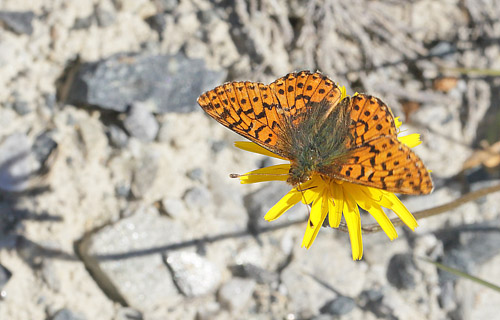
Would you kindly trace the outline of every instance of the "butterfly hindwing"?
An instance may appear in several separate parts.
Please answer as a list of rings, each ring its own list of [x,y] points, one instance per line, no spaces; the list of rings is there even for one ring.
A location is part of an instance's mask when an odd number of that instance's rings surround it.
[[[417,155],[408,147],[392,136],[381,136],[366,142],[360,146],[350,150],[346,161],[331,175],[338,179],[382,189],[395,193],[412,194],[427,194],[431,192],[433,187],[430,176],[424,165]]]

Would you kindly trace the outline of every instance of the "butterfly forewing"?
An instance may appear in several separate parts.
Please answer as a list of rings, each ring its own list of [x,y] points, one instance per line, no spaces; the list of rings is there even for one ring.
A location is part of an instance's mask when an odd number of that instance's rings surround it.
[[[291,73],[275,81],[269,85],[251,82],[237,82],[227,83],[203,94],[199,97],[198,102],[203,109],[212,117],[220,123],[239,134],[277,154],[286,157],[290,154],[287,149],[290,145],[282,131],[285,126],[291,126],[295,115],[306,112],[307,107],[311,106],[310,101],[319,102],[327,98],[336,104],[340,98],[340,91],[332,81],[319,73],[311,73],[307,70],[297,73]]]
[[[358,94],[350,99],[350,113],[352,122],[351,131],[353,138],[351,142],[351,146],[361,146],[364,142],[383,135],[396,137],[397,131],[392,114],[388,107],[379,99],[372,96],[362,94]]]

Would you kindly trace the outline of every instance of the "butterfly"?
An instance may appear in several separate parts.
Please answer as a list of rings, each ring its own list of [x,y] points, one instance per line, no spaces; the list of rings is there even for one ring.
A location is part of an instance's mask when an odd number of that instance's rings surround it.
[[[202,94],[198,99],[198,103],[207,114],[226,127],[270,151],[290,161],[290,167],[287,182],[294,186],[309,180],[313,174],[403,194],[427,194],[432,191],[433,185],[428,171],[419,157],[408,147],[398,140],[394,118],[389,108],[378,98],[364,94],[357,94],[352,97],[343,97],[342,92],[332,80],[318,72],[301,71],[289,74],[267,85],[256,82],[234,82],[226,83]]]

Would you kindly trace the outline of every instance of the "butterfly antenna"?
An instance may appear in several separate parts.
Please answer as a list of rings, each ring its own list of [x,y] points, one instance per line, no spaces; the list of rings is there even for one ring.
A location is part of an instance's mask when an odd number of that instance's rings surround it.
[[[287,173],[280,174],[272,173],[253,173],[239,174],[233,173],[228,175],[231,178],[239,178],[247,176],[286,176],[289,174]]]

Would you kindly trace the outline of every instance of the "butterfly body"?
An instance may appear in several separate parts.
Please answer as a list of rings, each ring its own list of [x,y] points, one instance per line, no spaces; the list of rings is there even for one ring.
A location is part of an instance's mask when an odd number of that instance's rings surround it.
[[[350,120],[346,101],[342,101],[339,107],[330,112],[331,106],[329,102],[313,103],[308,107],[310,111],[302,114],[300,120],[295,123],[287,123],[283,129],[286,141],[290,141],[291,149],[289,156],[291,164],[289,175],[288,182],[294,186],[309,180],[312,174],[320,174],[327,171],[334,167],[339,167],[349,153],[346,147],[352,138],[349,129]]]
[[[347,181],[399,193],[414,194],[423,194],[430,193],[432,189],[432,181],[421,160],[406,146],[397,140],[397,132],[392,114],[387,106],[377,98],[368,95],[360,94],[342,99],[341,91],[332,81],[322,74],[304,71],[289,74],[268,85],[250,82],[239,82],[227,83],[201,95],[198,100],[201,107],[212,117],[223,125],[274,153],[289,160],[291,164],[287,181],[295,186],[310,179],[314,173],[330,178]]]

